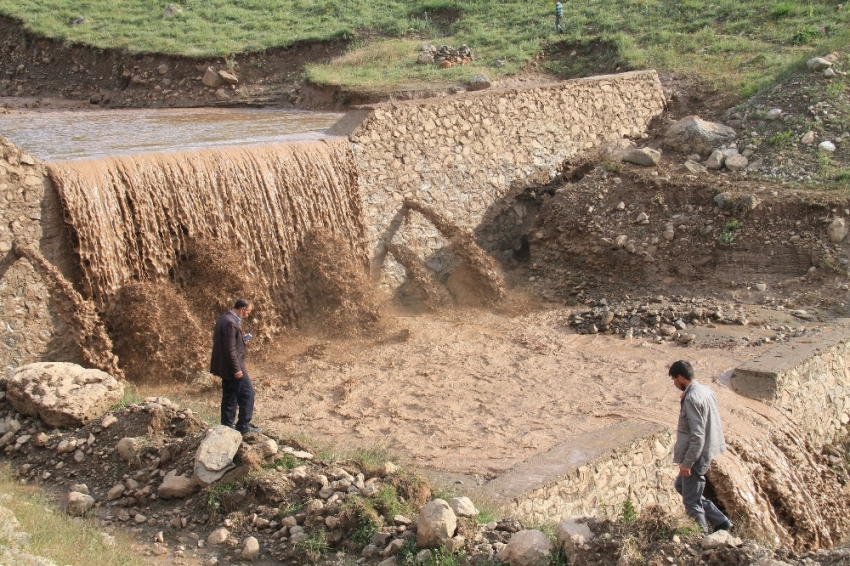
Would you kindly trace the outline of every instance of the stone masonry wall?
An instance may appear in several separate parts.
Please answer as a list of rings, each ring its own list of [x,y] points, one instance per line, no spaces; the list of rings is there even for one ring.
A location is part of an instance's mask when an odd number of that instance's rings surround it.
[[[622,513],[624,503],[630,498],[635,510],[639,512],[646,507],[656,505],[673,514],[681,514],[681,499],[673,488],[677,470],[672,464],[672,451],[675,439],[671,430],[663,429],[651,435],[637,439],[605,455],[578,466],[564,477],[522,495],[502,507],[500,511],[509,516],[515,516],[530,524],[558,521],[566,517],[587,516],[616,520]]]
[[[836,439],[842,433],[842,427],[850,423],[850,332],[843,328],[823,335],[811,344],[781,345],[737,368],[731,380],[732,389],[742,395],[761,400],[778,409],[805,432],[814,446],[819,447]]]
[[[28,260],[19,258],[12,249],[14,241],[31,246],[60,266],[67,264],[71,257],[64,248],[67,244],[62,217],[61,207],[44,166],[0,136],[0,342],[0,363],[5,371],[33,361],[46,360],[63,360],[80,363],[82,359],[81,352],[65,322],[58,316],[55,301],[62,298],[53,297],[45,280]]]
[[[361,121],[347,132],[356,156],[373,268],[384,273],[384,283],[392,287],[403,281],[404,270],[396,264],[385,264],[384,240],[413,248],[437,273],[450,267],[441,236],[422,217],[400,214],[404,198],[418,199],[434,207],[463,228],[474,229],[491,206],[507,193],[513,182],[535,176],[553,177],[566,160],[572,159],[614,138],[640,136],[653,118],[663,111],[664,99],[659,79],[653,70],[579,79],[525,90],[487,91],[456,97],[379,105],[360,111]],[[353,114],[348,122],[358,123]]]

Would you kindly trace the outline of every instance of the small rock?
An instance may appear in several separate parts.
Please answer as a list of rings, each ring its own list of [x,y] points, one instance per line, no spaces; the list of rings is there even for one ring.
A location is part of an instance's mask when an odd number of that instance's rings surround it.
[[[648,221],[649,219],[648,214],[644,213],[646,212],[643,212],[639,213],[635,220],[635,224],[640,224]]]
[[[174,17],[183,13],[183,10],[179,7],[172,4],[169,4],[163,13],[163,18],[168,19]]]
[[[476,517],[479,512],[468,497],[455,497],[448,503],[456,516],[463,517]]]
[[[124,437],[117,443],[115,448],[122,460],[126,462],[130,462],[134,460],[138,457],[140,449],[140,443],[138,439],[134,438]]]
[[[226,528],[222,527],[213,531],[207,538],[207,543],[211,545],[220,545],[224,543],[230,535],[230,532]]]
[[[157,490],[158,497],[165,499],[175,499],[189,496],[197,490],[198,486],[194,479],[181,475],[177,475],[177,470],[171,470],[164,478],[162,483]]]
[[[117,419],[114,415],[110,414],[103,418],[100,426],[105,429],[107,429],[111,426],[117,423]]]
[[[759,283],[755,285],[757,291],[761,292],[765,292],[767,288],[767,285],[763,283]]]
[[[705,167],[699,163],[689,159],[689,160],[685,161],[684,166],[687,171],[693,174],[697,175],[706,173],[707,171],[706,167]]]
[[[726,158],[725,157],[724,164],[729,171],[740,171],[745,170],[749,162],[747,158],[742,155],[734,155]]]
[[[534,566],[548,564],[552,553],[554,549],[554,545],[548,537],[539,530],[522,530],[513,535],[505,548],[499,553],[498,558],[502,563],[511,566]]]
[[[95,500],[89,495],[73,491],[69,493],[66,508],[66,514],[79,517],[84,515],[94,506]]]
[[[221,86],[224,82],[222,78],[219,75],[212,67],[208,67],[202,79],[203,84],[208,87],[213,88],[217,88]]]
[[[847,235],[850,228],[847,223],[843,218],[835,218],[830,224],[827,229],[828,235],[831,242],[838,243],[844,240]]]
[[[473,76],[470,80],[467,85],[467,91],[477,91],[486,89],[491,87],[491,80],[485,75],[480,73]]]
[[[623,155],[622,160],[626,162],[632,163],[640,166],[649,167],[657,165],[660,161],[661,155],[659,151],[649,148],[642,148],[632,150]]]
[[[705,168],[712,170],[717,170],[721,169],[725,159],[722,151],[715,149],[708,158],[705,163]]]
[[[118,499],[123,495],[125,488],[124,484],[117,484],[110,489],[107,494],[107,500],[112,501]]]
[[[713,200],[719,208],[723,208],[726,202],[731,199],[732,195],[730,192],[723,192],[716,195]]]
[[[837,75],[836,71],[832,68],[827,68],[822,71],[822,75],[825,77],[830,78],[834,77]]]
[[[833,142],[829,141],[822,141],[818,146],[819,149],[828,152],[833,153],[836,149],[836,147]]]
[[[157,67],[157,71],[160,75],[164,75],[167,74],[170,69],[168,65],[164,63],[162,63]]]
[[[36,447],[42,447],[46,446],[46,445],[49,440],[49,438],[47,434],[43,432],[39,432],[34,438],[33,443]]]
[[[754,210],[761,204],[761,200],[755,195],[751,194],[746,194],[741,197],[741,204],[746,210],[750,211]]]
[[[807,68],[812,71],[821,71],[832,66],[832,62],[831,62],[824,58],[816,57],[808,60],[806,64]]]
[[[72,484],[69,490],[71,492],[76,492],[81,493],[86,495],[90,495],[89,487],[85,484]]]
[[[815,132],[810,130],[803,135],[800,141],[804,144],[809,145],[815,142],[816,136]]]
[[[233,85],[238,84],[239,80],[235,75],[227,71],[222,70],[217,73],[223,81],[228,84]]]
[[[258,540],[254,536],[246,538],[241,554],[241,558],[245,560],[252,561],[256,560],[259,556],[260,548]]]
[[[417,520],[417,543],[420,548],[438,548],[454,535],[457,524],[457,517],[447,502],[441,499],[435,499],[421,508]]]
[[[777,119],[781,116],[782,112],[782,110],[778,108],[773,108],[766,113],[765,118],[766,119],[772,121]]]

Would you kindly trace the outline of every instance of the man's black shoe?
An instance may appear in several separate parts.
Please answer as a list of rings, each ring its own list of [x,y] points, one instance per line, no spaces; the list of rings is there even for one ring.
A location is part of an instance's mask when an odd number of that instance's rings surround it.
[[[733,524],[729,521],[727,519],[727,521],[715,527],[714,530],[716,532],[722,530],[729,531],[733,528]]]
[[[243,434],[254,433],[258,433],[262,430],[261,429],[250,424],[249,424],[242,428],[238,428],[237,430]]]

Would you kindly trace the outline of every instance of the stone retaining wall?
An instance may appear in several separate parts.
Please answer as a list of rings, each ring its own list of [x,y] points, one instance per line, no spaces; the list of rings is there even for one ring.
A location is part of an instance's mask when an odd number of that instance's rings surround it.
[[[67,324],[58,316],[55,302],[61,298],[53,297],[45,280],[29,261],[18,257],[12,250],[14,241],[33,247],[64,271],[69,270],[73,257],[62,218],[62,209],[44,166],[0,136],[0,236],[0,341],[0,362],[3,368],[13,368],[30,362],[46,359],[82,362],[82,355]]]
[[[649,506],[656,505],[673,514],[681,514],[681,500],[674,488],[677,467],[672,464],[672,451],[675,439],[671,430],[665,427],[625,423],[625,428],[605,431],[596,438],[580,438],[574,443],[580,450],[598,443],[602,450],[583,461],[579,461],[570,466],[575,449],[562,452],[556,455],[567,466],[562,472],[548,478],[545,464],[542,470],[532,464],[525,476],[532,483],[537,482],[533,488],[521,492],[522,483],[511,477],[497,478],[488,486],[489,496],[501,504],[500,510],[507,516],[516,516],[528,524],[555,522],[567,517],[578,516],[590,516],[615,520],[622,514],[625,502],[629,499],[637,512]]]
[[[375,270],[384,272],[384,282],[392,287],[403,280],[404,269],[394,263],[384,266],[385,254],[381,242],[388,241],[411,247],[438,273],[451,267],[451,258],[444,252],[444,241],[432,226],[417,215],[400,215],[404,198],[416,199],[435,207],[463,228],[474,229],[491,206],[507,193],[513,183],[531,177],[550,180],[565,162],[616,138],[640,136],[653,118],[663,111],[664,99],[659,78],[653,70],[587,78],[522,90],[488,91],[441,99],[379,105],[353,112],[334,131],[350,135],[357,161],[369,244]]]
[[[742,395],[763,401],[779,410],[806,433],[814,446],[819,447],[836,439],[842,432],[842,426],[850,422],[850,332],[844,327],[822,334],[810,344],[797,343],[781,345],[742,365],[736,369],[731,380],[732,389]]]

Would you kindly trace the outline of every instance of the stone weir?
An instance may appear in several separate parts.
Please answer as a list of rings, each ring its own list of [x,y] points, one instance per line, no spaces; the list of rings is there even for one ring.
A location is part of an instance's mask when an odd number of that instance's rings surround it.
[[[257,293],[267,294],[276,315],[284,325],[296,320],[298,307],[294,285],[294,261],[308,233],[321,232],[345,242],[351,248],[338,253],[360,257],[365,266],[364,230],[353,155],[345,139],[253,147],[238,147],[166,154],[149,154],[47,164],[74,237],[82,272],[81,290],[102,310],[122,287],[132,282],[167,282],[174,279],[180,263],[198,245],[215,248],[215,253],[242,269]]]
[[[455,266],[444,237],[423,217],[403,213],[405,199],[423,202],[463,229],[474,230],[490,208],[516,184],[525,181],[548,182],[570,160],[574,160],[613,139],[643,135],[650,121],[664,111],[664,99],[661,84],[656,71],[639,71],[615,75],[590,77],[526,89],[480,91],[456,97],[378,105],[351,111],[331,132],[350,137],[356,158],[369,248],[375,274],[380,273],[385,287],[396,288],[404,281],[404,268],[386,255],[385,241],[412,250],[440,275]]]

